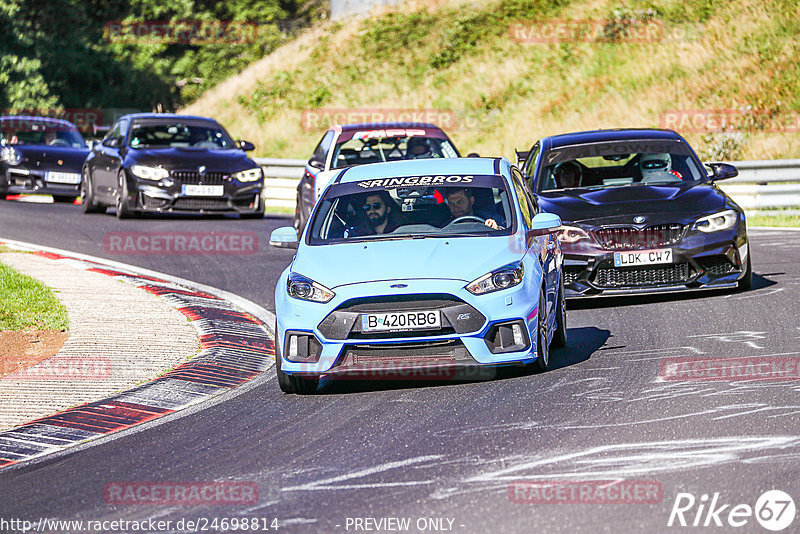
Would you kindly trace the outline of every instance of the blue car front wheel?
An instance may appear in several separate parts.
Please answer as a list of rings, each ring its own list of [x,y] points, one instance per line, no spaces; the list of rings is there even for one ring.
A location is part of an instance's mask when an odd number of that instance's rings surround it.
[[[548,323],[546,309],[546,300],[544,296],[544,292],[540,291],[539,301],[537,313],[537,358],[534,363],[534,369],[538,372],[544,372],[548,370],[550,366],[550,359],[548,337]]]
[[[567,344],[566,311],[566,304],[564,294],[563,276],[559,285],[559,289],[556,301],[556,329],[553,334],[552,347],[557,348],[563,347]]]

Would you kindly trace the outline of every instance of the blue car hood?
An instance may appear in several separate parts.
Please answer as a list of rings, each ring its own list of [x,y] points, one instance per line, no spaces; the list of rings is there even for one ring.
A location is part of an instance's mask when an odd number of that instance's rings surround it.
[[[558,214],[566,222],[592,221],[599,224],[610,223],[636,215],[645,214],[657,214],[661,217],[677,216],[679,218],[686,214],[712,213],[723,208],[726,198],[714,185],[708,183],[700,184],[689,183],[672,185],[650,185],[593,189],[587,188],[571,189],[555,192],[544,192],[539,194],[540,205],[544,211]]]
[[[349,243],[301,247],[292,266],[292,271],[308,277],[332,289],[342,285],[375,281],[432,278],[463,280],[465,284],[495,269],[522,258],[524,254],[523,246],[515,246],[514,236],[499,236],[495,237],[468,237],[413,239]]]

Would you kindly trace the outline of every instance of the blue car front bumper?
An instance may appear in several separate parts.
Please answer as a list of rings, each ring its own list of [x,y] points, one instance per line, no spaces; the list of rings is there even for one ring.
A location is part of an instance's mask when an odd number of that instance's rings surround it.
[[[473,295],[464,289],[465,281],[442,279],[422,279],[381,281],[344,285],[334,289],[336,295],[330,302],[323,304],[289,297],[286,291],[287,272],[279,280],[276,290],[277,339],[282,357],[281,370],[288,374],[319,375],[361,374],[369,367],[387,371],[419,368],[491,366],[521,362],[527,363],[536,359],[536,351],[539,286],[528,280],[512,288],[478,296]],[[437,310],[441,313],[441,329],[394,332],[365,332],[361,327],[361,316],[366,313],[410,311]]]

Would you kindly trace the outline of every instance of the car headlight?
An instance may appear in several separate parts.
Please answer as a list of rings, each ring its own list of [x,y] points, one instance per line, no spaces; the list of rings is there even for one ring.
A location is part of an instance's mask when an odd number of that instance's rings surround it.
[[[588,239],[589,237],[588,233],[579,227],[569,226],[562,226],[557,233],[558,240],[563,243],[574,243],[582,239]]]
[[[514,262],[484,275],[465,286],[468,291],[475,295],[481,295],[509,288],[518,285],[522,281],[524,274],[524,270],[521,262]]]
[[[335,296],[334,292],[322,285],[310,279],[295,273],[290,273],[287,284],[287,291],[290,296],[297,299],[315,302],[327,303]]]
[[[233,174],[233,177],[240,182],[251,182],[256,181],[262,178],[262,171],[260,167],[257,167],[237,172]]]
[[[738,213],[733,210],[726,210],[712,215],[706,216],[699,219],[694,224],[693,228],[707,233],[730,229],[735,225],[738,219]]]
[[[10,146],[4,146],[0,151],[0,160],[4,161],[10,165],[15,166],[19,164],[22,160],[22,156],[17,150]]]
[[[133,165],[131,168],[131,172],[136,176],[143,179],[157,181],[169,177],[169,171],[159,167],[153,167],[141,165]]]

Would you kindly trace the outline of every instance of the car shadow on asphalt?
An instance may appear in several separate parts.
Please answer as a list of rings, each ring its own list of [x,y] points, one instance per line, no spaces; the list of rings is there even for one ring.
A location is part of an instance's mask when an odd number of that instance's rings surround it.
[[[703,289],[657,293],[644,293],[636,295],[577,298],[567,299],[567,306],[568,310],[598,309],[659,303],[687,301],[737,294],[741,290],[730,289]],[[753,273],[753,285],[749,291],[755,291],[776,285],[778,282],[770,279],[763,275]],[[770,273],[774,275],[783,273]]]
[[[340,378],[334,379],[329,378],[323,379],[317,392],[319,394],[343,394],[433,387],[461,385],[512,379],[540,374],[534,370],[533,365],[511,365],[499,367],[481,367],[474,373],[466,372],[457,379],[442,380],[440,373],[419,373],[414,376],[410,371],[408,380],[400,380],[378,378],[369,380]],[[550,372],[577,364],[590,359],[591,355],[602,347],[610,337],[610,331],[594,327],[582,327],[578,328],[568,328],[568,341],[565,347],[551,350],[551,365]]]

